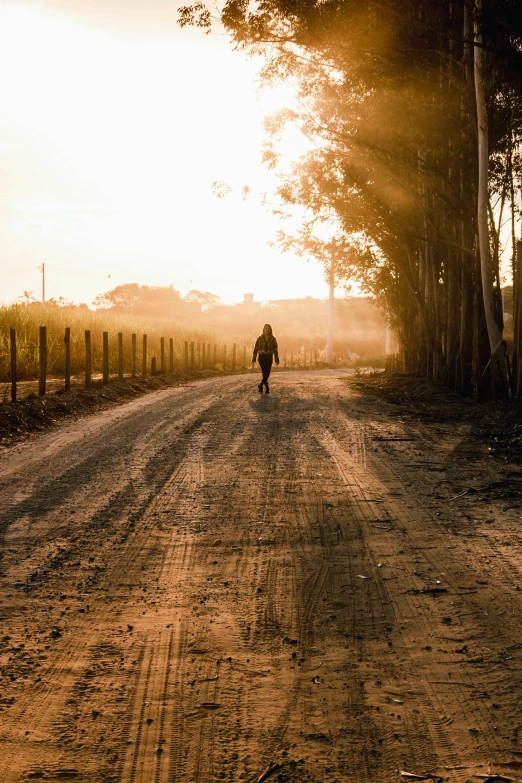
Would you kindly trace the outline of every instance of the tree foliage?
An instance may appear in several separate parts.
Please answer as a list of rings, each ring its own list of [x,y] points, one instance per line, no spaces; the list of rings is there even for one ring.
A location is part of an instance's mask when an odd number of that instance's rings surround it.
[[[96,308],[113,308],[123,310],[132,310],[138,313],[148,313],[153,314],[178,310],[182,307],[183,303],[180,293],[171,286],[148,286],[135,283],[128,283],[117,286],[111,290],[96,297],[93,303]]]
[[[522,379],[522,270],[514,252],[517,214],[515,190],[521,167],[522,109],[522,5],[516,0],[346,0],[226,0],[219,19],[237,46],[252,55],[264,55],[262,77],[268,84],[291,80],[296,86],[296,105],[267,119],[266,163],[278,167],[277,143],[287,123],[295,123],[313,143],[312,148],[286,171],[278,193],[283,204],[306,209],[309,219],[291,244],[309,254],[314,230],[320,223],[331,223],[341,235],[346,260],[339,262],[342,273],[356,279],[385,306],[399,333],[405,365],[476,393],[492,369],[485,307],[492,307],[495,326],[502,333],[503,322],[500,286],[501,226],[507,215],[511,221],[512,268],[515,294],[514,363],[520,367],[518,388]],[[477,233],[478,173],[476,83],[473,52],[480,46],[480,84],[484,92],[488,125],[490,277],[482,278]],[[201,3],[181,9],[180,21],[211,29],[212,17]],[[320,258],[325,249],[319,241],[315,248]],[[283,247],[290,242],[283,234],[278,238]]]
[[[202,306],[204,310],[210,310],[223,303],[221,301],[219,296],[210,292],[202,292],[196,289],[191,289],[185,297],[186,302],[196,303]]]

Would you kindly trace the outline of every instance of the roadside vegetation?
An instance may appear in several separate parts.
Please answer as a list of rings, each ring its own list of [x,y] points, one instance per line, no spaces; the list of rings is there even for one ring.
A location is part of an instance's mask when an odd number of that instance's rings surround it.
[[[267,119],[266,163],[280,174],[278,214],[306,213],[302,228],[290,236],[281,231],[279,246],[321,260],[336,283],[354,278],[384,306],[397,333],[402,367],[479,398],[496,393],[522,395],[522,258],[518,193],[522,164],[522,20],[519,3],[508,0],[457,0],[451,3],[428,0],[408,0],[289,3],[285,0],[259,1],[226,0],[217,20],[213,8],[200,1],[179,9],[179,25],[195,25],[210,33],[214,24],[223,26],[237,48],[264,60],[260,78],[270,88],[282,83],[294,87],[296,101]],[[310,143],[310,150],[288,166],[281,154],[288,125],[299,127]],[[506,345],[501,287],[504,272],[513,283],[512,347]]]
[[[38,354],[39,326],[47,326],[48,368],[49,376],[63,376],[65,368],[65,349],[64,338],[66,326],[71,328],[71,371],[74,376],[85,370],[85,330],[91,330],[92,360],[92,369],[95,374],[102,371],[102,332],[109,332],[110,366],[116,366],[118,332],[123,332],[124,348],[124,372],[130,372],[130,345],[132,332],[137,334],[138,358],[140,362],[141,339],[143,334],[147,334],[149,356],[159,356],[161,337],[174,339],[174,358],[179,367],[182,360],[185,341],[205,343],[215,342],[216,336],[214,332],[164,316],[134,313],[123,313],[109,309],[90,310],[86,307],[65,306],[61,307],[52,303],[45,305],[34,303],[29,306],[18,304],[0,308],[0,380],[5,381],[9,379],[9,328],[15,328],[17,333],[17,372],[20,380],[32,380],[38,376]]]
[[[263,303],[249,301],[229,306],[222,304],[216,296],[207,292],[191,291],[184,299],[171,287],[152,287],[127,284],[99,296],[96,301],[98,309],[52,300],[44,305],[38,302],[26,302],[0,308],[0,383],[10,379],[10,327],[17,330],[17,369],[19,381],[32,380],[38,377],[39,349],[39,326],[46,326],[48,355],[47,366],[49,377],[63,377],[65,366],[65,328],[71,328],[71,371],[73,376],[85,371],[85,330],[91,331],[92,369],[94,374],[102,372],[102,332],[109,333],[110,368],[117,367],[117,336],[120,331],[123,335],[124,373],[130,372],[130,346],[132,333],[137,334],[137,363],[141,367],[142,335],[147,334],[147,353],[149,357],[160,355],[160,341],[163,336],[168,351],[169,338],[173,338],[175,367],[180,368],[184,362],[185,343],[218,345],[217,358],[219,366],[226,343],[230,360],[232,343],[237,343],[237,360],[242,362],[245,345],[249,364],[251,348],[265,321],[271,323],[278,338],[282,359],[286,350],[289,362],[292,354],[317,352],[318,360],[324,360],[327,302],[310,297],[296,300],[282,300]],[[385,323],[380,311],[367,297],[353,297],[337,300],[335,318],[336,328],[335,355],[339,361],[353,366],[364,365],[384,367]]]

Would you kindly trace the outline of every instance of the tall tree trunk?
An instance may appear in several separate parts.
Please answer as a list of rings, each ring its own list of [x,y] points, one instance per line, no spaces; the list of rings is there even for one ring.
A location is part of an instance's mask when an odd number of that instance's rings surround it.
[[[456,258],[457,252],[448,253],[447,278],[447,303],[446,352],[446,381],[448,385],[452,387],[455,385],[456,373],[456,365],[459,342],[459,336],[461,319],[459,309],[461,302],[459,279],[459,265]]]
[[[465,394],[471,394],[473,387],[472,377],[473,375],[473,326],[474,322],[473,301],[473,276],[470,259],[465,258],[462,270],[461,295],[461,317],[460,340],[459,354],[460,358],[460,367],[459,390]]]
[[[425,300],[426,286],[426,270],[425,243],[421,241],[418,248],[419,260],[418,284],[419,320],[419,350],[417,359],[418,363],[416,368],[416,372],[425,373],[428,349],[428,336],[426,328]]]
[[[486,101],[484,87],[483,56],[483,38],[481,29],[482,21],[482,0],[475,0],[476,19],[475,24],[474,74],[477,116],[478,156],[478,198],[477,221],[479,240],[481,277],[486,324],[492,361],[498,360],[503,381],[506,382],[506,354],[501,330],[495,316],[494,285],[494,278],[490,248],[490,241],[488,219],[488,185],[489,151],[488,125]]]
[[[427,247],[426,262],[426,287],[425,298],[427,314],[427,321],[429,324],[429,330],[427,334],[426,376],[431,380],[433,376],[433,354],[436,349],[438,331],[435,314],[435,298],[434,285],[433,262],[433,252],[431,244]]]
[[[429,331],[427,323],[427,251],[428,244],[424,239],[420,239],[418,245],[418,290],[417,299],[419,303],[419,324],[422,334],[422,339],[419,344],[418,364],[416,371],[422,373],[426,373],[428,357],[430,350],[430,340]],[[427,222],[426,217],[427,207],[425,173],[425,153],[420,148],[417,158],[417,169],[419,198],[424,212],[424,223],[423,230],[424,236],[427,236]]]
[[[462,259],[460,354],[460,390],[464,393],[472,394],[474,386],[474,368],[478,361],[478,348],[474,353],[474,338],[477,319],[475,312],[476,262],[474,250],[475,240],[477,161],[475,155],[471,154],[475,146],[476,126],[475,122],[476,112],[475,89],[474,90],[473,0],[463,0],[463,74],[466,89],[461,96],[461,148],[463,152],[460,190],[463,213],[460,230],[460,244],[469,251],[464,253]]]
[[[482,284],[479,253],[478,250],[478,236],[475,243],[476,248],[475,259],[473,316],[474,316],[473,329],[473,381],[474,395],[477,400],[483,396],[483,389],[488,386],[486,382],[492,375],[492,370],[488,375],[487,371],[491,356],[484,306],[484,298],[482,288]]]
[[[433,296],[434,332],[432,379],[439,382],[440,364],[442,348],[441,331],[441,287],[439,283],[440,273],[440,260],[436,257],[434,245],[430,245],[430,251],[429,255],[431,264],[431,272]]]
[[[446,384],[454,389],[457,381],[457,362],[459,350],[461,318],[460,310],[461,300],[461,251],[447,246],[444,267],[444,278],[446,294],[445,365],[443,371]],[[460,222],[454,210],[449,205],[462,198],[460,191],[461,180],[460,173],[460,157],[458,153],[458,135],[450,134],[447,139],[447,181],[444,185],[447,202],[444,212],[444,232],[453,242],[458,243]],[[446,24],[451,34],[448,36],[447,91],[449,110],[453,111],[458,102],[455,87],[458,78],[457,65],[462,59],[462,49],[457,43],[460,30],[457,24],[458,10],[456,0],[450,0],[448,8],[449,17]]]
[[[520,245],[517,241],[516,234],[516,204],[515,175],[513,165],[513,134],[511,126],[508,151],[509,159],[509,180],[511,216],[512,272],[512,312],[513,334],[513,352],[512,363],[515,393],[518,398],[521,390],[522,370],[521,351],[522,347],[521,332],[521,295],[520,286],[521,282],[520,267]],[[510,124],[512,118],[511,113]]]
[[[520,240],[516,243],[515,260],[515,270],[513,276],[513,334],[517,356],[516,393],[518,398],[522,393],[522,243]]]
[[[335,265],[334,254],[332,251],[329,273],[329,291],[328,314],[327,330],[326,353],[326,364],[333,364],[333,355],[334,325],[335,303]]]

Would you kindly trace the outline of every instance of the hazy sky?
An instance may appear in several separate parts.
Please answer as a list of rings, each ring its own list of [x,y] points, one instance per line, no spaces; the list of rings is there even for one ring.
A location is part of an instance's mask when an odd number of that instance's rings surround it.
[[[91,303],[97,294],[126,281],[158,286],[172,284],[184,294],[191,288],[210,290],[229,302],[240,301],[244,292],[253,292],[258,300],[310,295],[327,296],[321,268],[267,247],[281,223],[262,206],[262,192],[270,199],[277,181],[261,164],[262,116],[291,99],[284,91],[256,96],[256,64],[232,49],[227,37],[176,28],[178,0],[19,0],[0,5],[0,253],[0,301],[11,302],[26,289],[41,297],[40,263],[46,262],[46,295]],[[214,180],[228,181],[234,192],[218,201],[210,189]],[[296,135],[286,140],[286,154],[298,154],[304,142]],[[252,190],[245,201],[240,192],[245,184]]]

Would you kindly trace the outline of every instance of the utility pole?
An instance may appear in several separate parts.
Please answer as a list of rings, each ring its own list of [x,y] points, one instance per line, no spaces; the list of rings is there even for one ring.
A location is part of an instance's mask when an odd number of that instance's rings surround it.
[[[42,263],[40,269],[42,273],[42,304],[45,304],[45,263]]]
[[[326,364],[333,364],[333,347],[334,319],[335,297],[335,240],[332,240],[331,255],[329,273],[329,292],[328,315],[327,330],[326,353]]]

